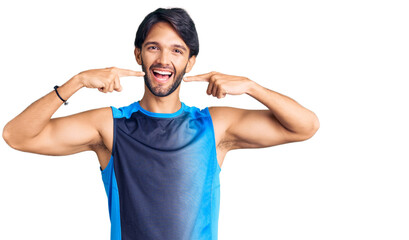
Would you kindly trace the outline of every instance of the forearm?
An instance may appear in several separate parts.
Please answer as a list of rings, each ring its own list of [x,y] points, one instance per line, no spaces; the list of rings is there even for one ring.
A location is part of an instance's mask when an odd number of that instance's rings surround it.
[[[292,99],[279,93],[275,92],[260,85],[252,81],[251,82],[248,89],[247,94],[251,96],[263,104],[271,111],[275,118],[279,121],[281,125],[289,131],[299,134],[308,136],[315,133],[319,127],[319,122],[317,116],[313,112],[302,106]]]
[[[56,93],[53,91],[34,102],[21,113],[9,122],[4,128],[3,133],[3,137],[10,145],[14,145],[28,139],[33,138],[41,132],[49,122],[52,116],[63,103],[58,97]],[[82,86],[78,78],[75,76],[57,89],[61,97],[66,100],[82,87]]]

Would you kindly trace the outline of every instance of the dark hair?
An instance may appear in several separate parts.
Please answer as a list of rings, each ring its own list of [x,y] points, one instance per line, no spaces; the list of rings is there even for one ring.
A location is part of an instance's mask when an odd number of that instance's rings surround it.
[[[188,47],[190,51],[189,58],[192,56],[197,56],[199,51],[199,45],[198,36],[196,30],[195,25],[193,21],[185,10],[181,8],[171,8],[167,9],[159,8],[146,16],[140,25],[137,31],[135,41],[134,43],[135,47],[141,49],[142,45],[146,38],[149,32],[153,25],[159,22],[167,22],[173,26],[173,27],[183,40]]]

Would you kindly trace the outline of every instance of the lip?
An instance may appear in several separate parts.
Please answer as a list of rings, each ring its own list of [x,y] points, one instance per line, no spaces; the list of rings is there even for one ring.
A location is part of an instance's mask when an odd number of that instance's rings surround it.
[[[174,73],[173,71],[169,71],[169,69],[165,69],[155,68],[150,70],[151,74],[155,80],[156,81],[159,83],[163,84],[168,82],[169,81],[174,77]],[[161,80],[157,78],[156,77],[153,71],[153,70],[164,71],[170,72],[172,73],[171,76],[172,77],[170,77],[166,80]]]

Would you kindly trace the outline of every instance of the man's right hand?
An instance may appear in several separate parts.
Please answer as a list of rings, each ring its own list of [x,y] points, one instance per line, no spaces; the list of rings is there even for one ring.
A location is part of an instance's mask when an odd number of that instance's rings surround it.
[[[75,76],[79,81],[83,87],[92,88],[96,88],[100,91],[105,93],[109,92],[118,91],[118,92],[122,90],[122,87],[120,83],[120,77],[133,76],[141,77],[145,75],[145,72],[136,71],[114,67],[99,69],[95,69],[84,71]]]

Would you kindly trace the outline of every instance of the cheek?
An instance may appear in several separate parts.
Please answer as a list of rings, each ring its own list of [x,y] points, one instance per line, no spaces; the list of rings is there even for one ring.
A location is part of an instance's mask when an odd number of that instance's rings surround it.
[[[153,63],[154,59],[155,58],[150,55],[150,54],[148,55],[143,55],[142,57],[143,63],[146,65],[144,66],[149,66]]]
[[[156,52],[142,51],[141,57],[143,60],[143,61],[146,65],[150,65],[158,59],[160,55],[159,54],[158,52],[154,53]]]
[[[174,66],[178,69],[177,70],[179,73],[185,69],[188,63],[188,60],[184,58],[178,58],[173,61]]]

